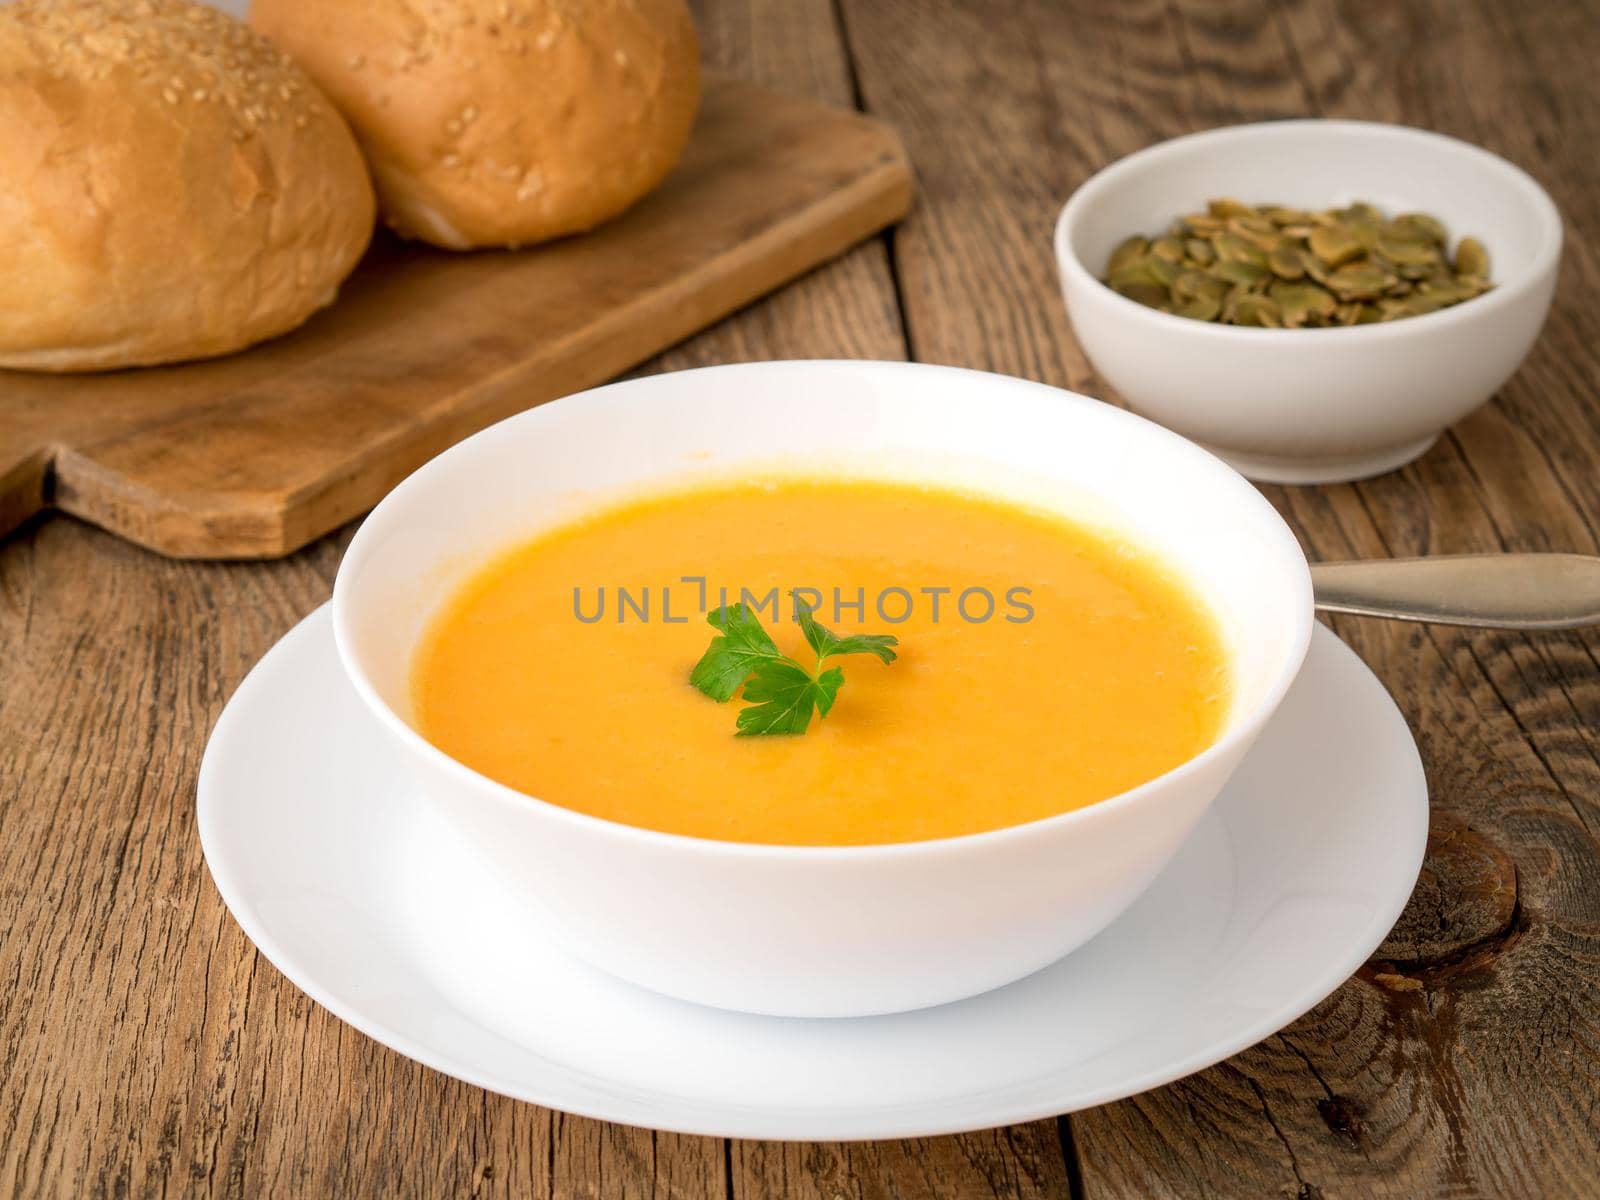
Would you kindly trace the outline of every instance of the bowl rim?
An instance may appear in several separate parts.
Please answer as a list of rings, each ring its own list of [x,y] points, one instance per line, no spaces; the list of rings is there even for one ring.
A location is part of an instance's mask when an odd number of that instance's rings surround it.
[[[1495,173],[1523,192],[1542,219],[1541,241],[1523,277],[1507,285],[1499,285],[1471,301],[1401,321],[1315,329],[1311,345],[1336,337],[1347,343],[1372,342],[1419,336],[1418,327],[1435,332],[1513,305],[1541,287],[1558,262],[1564,238],[1560,212],[1546,190],[1526,171],[1498,155],[1466,141],[1429,130],[1394,123],[1322,118],[1292,118],[1221,126],[1168,139],[1116,159],[1090,176],[1071,193],[1055,221],[1053,242],[1059,270],[1075,284],[1103,293],[1117,312],[1148,323],[1155,334],[1181,329],[1194,336],[1239,342],[1305,344],[1307,330],[1224,325],[1181,317],[1144,306],[1114,291],[1083,263],[1072,246],[1071,233],[1089,208],[1123,176],[1141,166],[1213,142],[1246,140],[1265,135],[1340,133],[1425,144],[1471,159],[1482,171]]]
[[[693,853],[759,859],[794,859],[824,862],[935,856],[1027,838],[1049,828],[1064,828],[1106,819],[1108,814],[1133,806],[1250,744],[1281,703],[1304,663],[1315,623],[1310,568],[1297,539],[1281,515],[1252,484],[1221,459],[1190,440],[1132,412],[1062,388],[992,372],[918,362],[838,359],[799,359],[714,365],[612,382],[536,406],[484,428],[424,463],[385,496],[363,521],[346,550],[336,574],[330,606],[335,643],[344,673],[366,707],[410,751],[484,797],[641,845]],[[644,393],[682,376],[749,375],[820,368],[849,370],[900,377],[930,374],[966,376],[976,387],[1049,394],[1054,402],[1095,411],[1138,430],[1138,436],[1168,445],[1204,464],[1240,507],[1255,509],[1284,560],[1290,586],[1300,596],[1275,675],[1250,711],[1230,721],[1223,734],[1196,754],[1149,781],[1079,808],[991,830],[915,841],[837,845],[741,842],[655,830],[585,813],[510,787],[481,773],[435,746],[397,713],[379,693],[355,651],[348,608],[353,578],[385,537],[385,509],[396,509],[400,497],[426,491],[439,464],[482,451],[485,446],[519,437],[523,427],[548,419],[544,414],[580,404],[594,396],[623,390]]]

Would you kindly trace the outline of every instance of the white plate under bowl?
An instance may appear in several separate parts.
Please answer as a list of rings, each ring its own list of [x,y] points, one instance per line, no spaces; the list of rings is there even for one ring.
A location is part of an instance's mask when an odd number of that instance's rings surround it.
[[[1421,867],[1428,819],[1424,773],[1407,725],[1374,675],[1328,631],[1319,626],[1301,676],[1257,745],[1165,873],[1129,911],[1082,949],[1031,977],[974,999],[917,1012],[861,1019],[782,1019],[729,1013],[656,996],[587,967],[556,948],[544,928],[522,923],[408,780],[342,674],[325,608],[294,628],[243,681],[215,728],[200,771],[197,825],[217,889],[245,932],[282,973],[336,1015],[396,1051],[473,1085],[577,1114],[659,1129],[720,1136],[828,1140],[924,1136],[1018,1122],[1106,1103],[1188,1075],[1269,1036],[1329,994],[1371,954],[1399,915]]]

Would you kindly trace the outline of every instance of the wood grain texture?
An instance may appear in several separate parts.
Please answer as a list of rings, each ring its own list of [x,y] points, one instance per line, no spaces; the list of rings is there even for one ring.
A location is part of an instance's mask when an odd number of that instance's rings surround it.
[[[278,563],[235,565],[163,561],[59,515],[32,523],[0,555],[0,1195],[907,1197],[1578,1197],[1600,1195],[1600,644],[1595,633],[1531,637],[1339,620],[1334,625],[1389,685],[1420,741],[1436,806],[1429,864],[1412,904],[1371,964],[1302,1021],[1227,1063],[1149,1095],[1064,1119],[955,1138],[870,1145],[739,1143],[659,1135],[546,1112],[457,1084],[379,1047],[335,1021],[280,978],[235,929],[205,878],[191,821],[194,779],[205,734],[244,671],[296,618],[326,598],[348,529]],[[1549,327],[1530,360],[1499,396],[1411,469],[1365,484],[1270,493],[1314,555],[1329,558],[1475,550],[1600,548],[1600,313],[1600,177],[1596,173],[1600,23],[1583,4],[1440,0],[1379,6],[1340,0],[984,4],[968,0],[749,0],[704,0],[697,9],[709,60],[771,86],[836,103],[860,102],[903,134],[919,176],[919,203],[905,224],[654,361],[647,370],[774,356],[905,356],[1000,369],[1112,398],[1073,342],[1055,291],[1047,234],[1062,198],[1096,166],[1162,137],[1227,121],[1312,113],[1413,121],[1482,143],[1530,169],[1553,192],[1568,222],[1569,246]]]
[[[234,356],[176,367],[59,377],[0,372],[0,534],[47,502],[159,552],[182,557],[270,557],[290,552],[364,511],[417,465],[467,434],[516,411],[604,381],[869,236],[902,215],[910,201],[910,171],[891,131],[859,115],[712,74],[685,159],[664,185],[623,217],[586,236],[519,253],[446,254],[380,237],[332,306],[295,333]]]

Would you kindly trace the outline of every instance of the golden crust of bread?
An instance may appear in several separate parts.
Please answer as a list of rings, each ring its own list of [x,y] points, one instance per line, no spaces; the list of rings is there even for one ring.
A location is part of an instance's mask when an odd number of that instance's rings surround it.
[[[248,20],[294,55],[349,119],[371,164],[385,221],[403,235],[452,249],[524,245],[588,229],[620,213],[656,185],[675,163],[691,130],[700,92],[698,45],[684,0],[253,0]]]
[[[0,367],[53,371],[78,371],[160,363],[227,353],[294,328],[331,299],[368,244],[374,221],[374,195],[359,150],[345,122],[305,74],[265,37],[209,7],[180,0],[22,0],[0,7]]]

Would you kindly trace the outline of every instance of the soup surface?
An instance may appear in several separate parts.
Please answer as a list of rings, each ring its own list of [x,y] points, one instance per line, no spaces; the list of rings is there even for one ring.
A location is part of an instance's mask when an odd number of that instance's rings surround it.
[[[777,480],[726,484],[644,499],[600,512],[507,551],[468,582],[434,620],[413,665],[413,707],[418,731],[445,752],[489,777],[558,805],[639,827],[715,839],[780,844],[841,845],[912,841],[992,830],[1092,804],[1162,774],[1213,741],[1228,709],[1225,649],[1209,610],[1151,554],[1056,517],[969,495],[894,483]],[[897,635],[899,660],[887,665],[866,654],[828,660],[846,675],[832,711],[798,736],[734,737],[741,699],[719,704],[690,685],[689,673],[715,635],[703,612],[722,603],[721,588],[762,601],[777,588],[779,621],[770,602],[758,614],[782,650],[809,668],[816,662],[792,618],[791,588],[807,588],[817,620],[836,632]]]

